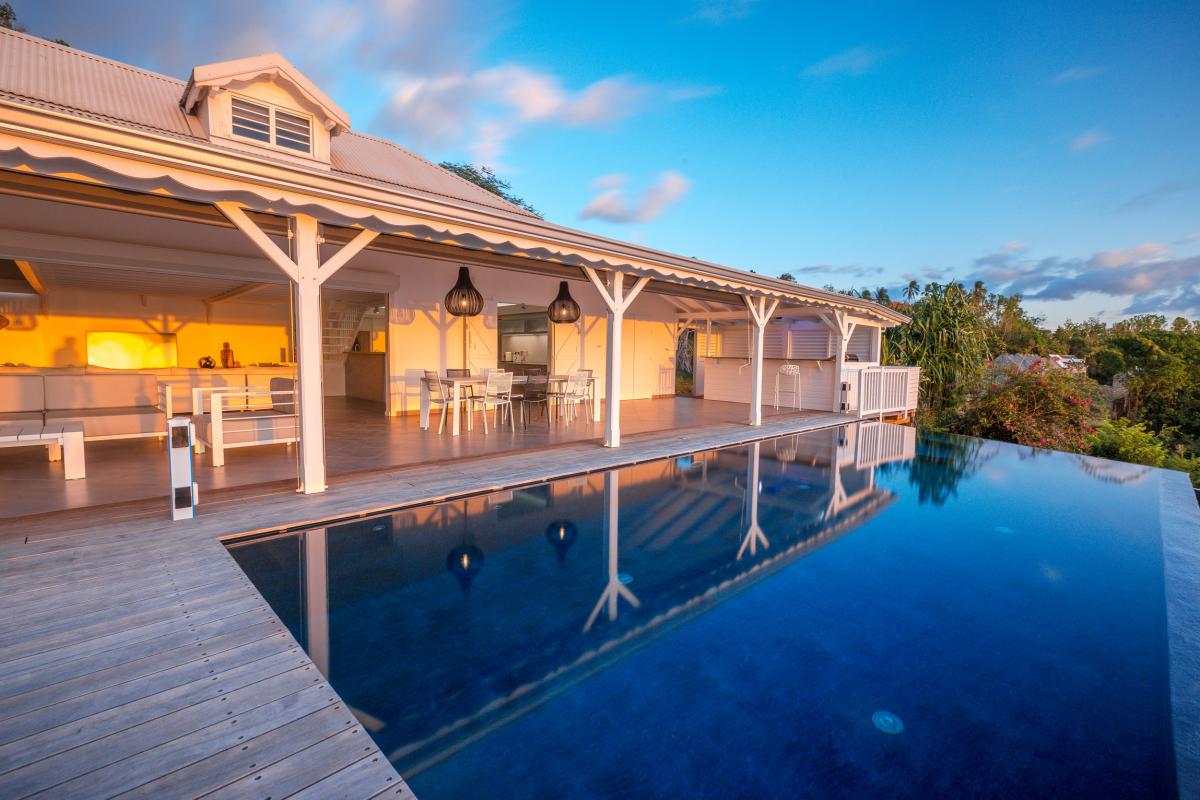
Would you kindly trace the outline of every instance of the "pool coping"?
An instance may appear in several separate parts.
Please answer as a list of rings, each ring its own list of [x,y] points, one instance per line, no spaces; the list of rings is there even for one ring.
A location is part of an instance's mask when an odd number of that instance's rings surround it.
[[[1200,798],[1200,506],[1187,473],[1162,470],[1159,474],[1160,527],[1162,539],[1164,583],[1167,618],[1171,707],[1178,794],[1179,798]]]

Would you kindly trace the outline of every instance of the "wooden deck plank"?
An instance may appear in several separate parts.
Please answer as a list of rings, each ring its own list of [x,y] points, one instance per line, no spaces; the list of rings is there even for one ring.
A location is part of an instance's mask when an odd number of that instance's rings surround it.
[[[265,603],[249,611],[234,613],[205,624],[173,631],[150,640],[139,642],[136,648],[131,647],[117,648],[66,660],[20,673],[0,669],[0,697],[7,697],[84,676],[144,658],[186,647],[193,647],[204,653],[207,641],[216,636],[262,625],[283,625]]]
[[[130,680],[83,694],[6,719],[0,727],[0,746],[59,726],[92,718],[104,712],[119,712],[129,722],[132,704],[144,699],[163,696],[170,691],[181,692],[187,687],[205,688],[218,681],[227,690],[234,670],[248,668],[267,658],[300,653],[299,645],[284,632],[267,639],[263,639],[207,657],[200,658],[173,668],[160,671],[137,680]]]
[[[138,741],[154,736],[178,736],[260,704],[259,700],[283,696],[313,683],[315,669],[306,665],[304,657],[294,651],[281,653],[170,689],[29,735],[0,747],[0,773],[5,773],[34,753],[49,761],[69,751],[73,751],[68,759],[73,767],[87,761],[89,757],[97,759],[116,758],[123,747],[136,746]]]
[[[340,727],[348,732],[353,731],[339,702],[246,740],[240,745],[224,750],[186,767],[153,780],[119,796],[123,798],[197,797],[207,795],[246,777],[249,786],[262,781],[261,771],[287,760],[321,741],[331,738],[329,731]],[[359,737],[369,742],[364,731],[358,730]]]
[[[35,689],[0,699],[0,722],[35,710],[67,701],[125,683],[151,679],[160,673],[204,662],[208,659],[218,657],[227,652],[278,639],[290,640],[290,635],[279,621],[271,619],[263,622],[216,636],[205,641],[203,648],[196,648],[193,643],[82,675],[53,683],[42,683]]]
[[[269,765],[260,764],[260,769],[209,794],[203,795],[204,800],[265,800],[269,796],[275,798],[287,797],[312,785],[367,756],[376,750],[368,734],[359,726],[355,726],[322,740],[288,758]]]
[[[109,797],[128,791],[162,775],[164,763],[170,764],[169,772],[183,768],[230,748],[243,746],[245,741],[326,707],[337,705],[336,696],[326,683],[290,693],[236,713],[220,721],[139,751],[128,758],[108,762],[105,766],[87,771],[68,781],[59,781],[33,797],[51,797],[61,800],[90,800],[97,797]]]
[[[387,797],[412,798],[412,794],[407,785],[396,773],[382,753],[376,753],[366,757],[308,787],[290,796],[291,800],[326,800],[337,797],[350,798],[373,798],[385,792]]]
[[[0,796],[94,797],[126,793],[132,797],[412,797],[408,788],[232,559],[221,539],[359,516],[522,483],[530,483],[847,422],[843,415],[768,418],[761,428],[727,424],[627,439],[624,447],[610,451],[588,442],[422,468],[381,471],[338,482],[325,495],[301,496],[272,487],[250,501],[203,505],[198,519],[172,524],[158,509],[109,513],[102,519],[79,517],[74,527],[43,520],[0,531],[0,578],[12,603],[0,625]]]

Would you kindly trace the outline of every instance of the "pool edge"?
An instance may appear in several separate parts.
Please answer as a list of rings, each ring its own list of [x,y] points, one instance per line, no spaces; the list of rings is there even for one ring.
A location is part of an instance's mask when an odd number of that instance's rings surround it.
[[[1179,798],[1200,798],[1200,508],[1187,473],[1160,471],[1159,493],[1165,593],[1167,617],[1171,706],[1178,793]]]

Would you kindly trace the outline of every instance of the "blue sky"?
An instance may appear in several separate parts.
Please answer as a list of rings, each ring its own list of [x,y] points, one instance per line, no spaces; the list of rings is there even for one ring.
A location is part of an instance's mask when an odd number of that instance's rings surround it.
[[[789,271],[811,285],[897,288],[909,280],[986,279],[991,288],[1022,292],[1049,323],[1096,316],[1111,320],[1143,310],[1200,318],[1200,3],[948,4],[804,4],[766,0],[685,0],[655,3],[510,2],[497,4],[384,0],[349,2],[78,3],[18,0],[13,5],[30,32],[183,78],[194,64],[279,49],[349,111],[356,129],[395,139],[429,157],[490,163],[525,198],[555,222],[767,274]]]

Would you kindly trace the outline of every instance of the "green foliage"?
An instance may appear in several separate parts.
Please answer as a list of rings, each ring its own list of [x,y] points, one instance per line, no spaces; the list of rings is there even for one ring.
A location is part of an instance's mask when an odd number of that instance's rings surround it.
[[[1101,402],[1098,384],[1086,376],[1043,362],[1025,370],[1010,369],[994,372],[970,394],[949,419],[949,428],[955,432],[1019,444],[1073,452],[1087,452],[1090,438],[1106,415]]]
[[[935,283],[926,286],[919,296],[911,295],[910,303],[900,308],[913,319],[910,323],[887,330],[884,337],[884,363],[917,366],[921,368],[921,405],[934,416],[957,403],[963,390],[979,380],[990,355],[989,334],[985,319],[971,298],[959,284],[940,285]]]
[[[1132,463],[1161,467],[1169,454],[1167,447],[1154,433],[1146,429],[1144,423],[1136,423],[1126,419],[1104,420],[1088,438],[1088,452],[1094,456]]]
[[[1180,443],[1178,429],[1167,427],[1159,435],[1147,429],[1144,423],[1132,422],[1129,418],[1103,421],[1088,439],[1090,455],[1126,462],[1188,472],[1194,485],[1200,486],[1200,456],[1186,452],[1186,446]]]
[[[511,193],[511,184],[505,180],[496,175],[492,169],[486,166],[476,166],[466,163],[443,161],[439,166],[529,212],[539,217],[543,216],[527,202],[521,198]]]
[[[791,282],[796,283],[797,279],[792,273],[788,272],[784,272],[778,277],[782,280]]]
[[[12,5],[8,2],[0,3],[0,28],[3,28],[22,32],[26,29],[17,22],[17,15]]]

